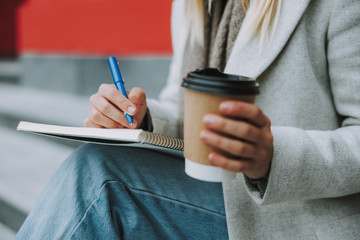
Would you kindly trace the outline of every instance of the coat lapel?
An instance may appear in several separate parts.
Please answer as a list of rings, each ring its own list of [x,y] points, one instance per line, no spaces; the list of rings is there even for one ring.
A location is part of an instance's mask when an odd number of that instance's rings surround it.
[[[286,0],[282,0],[281,13],[280,13],[278,25],[274,33],[271,44],[264,44],[263,48],[260,53],[259,48],[260,44],[258,38],[254,38],[241,47],[240,40],[244,34],[240,29],[240,31],[234,45],[232,52],[229,57],[227,64],[225,68],[225,72],[230,73],[235,73],[254,78],[256,78],[266,70],[279,54],[284,47],[299,22],[307,7],[310,1],[311,0],[302,0],[298,1]],[[244,18],[244,24],[247,20],[247,17]]]

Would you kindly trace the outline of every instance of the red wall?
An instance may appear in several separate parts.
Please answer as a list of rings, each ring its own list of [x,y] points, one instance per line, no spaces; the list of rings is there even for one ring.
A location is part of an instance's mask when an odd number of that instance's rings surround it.
[[[170,29],[170,15],[172,0],[160,0],[154,1],[142,0],[24,0],[15,10],[15,49],[20,54],[28,51],[40,53],[83,54],[101,54],[128,55],[171,54]],[[7,47],[10,41],[0,40],[0,50]],[[14,0],[0,0],[7,2],[7,6],[13,5]]]

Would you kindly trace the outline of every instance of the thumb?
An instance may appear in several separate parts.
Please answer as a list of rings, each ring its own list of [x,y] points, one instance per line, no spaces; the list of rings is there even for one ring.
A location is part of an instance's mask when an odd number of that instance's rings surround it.
[[[134,112],[133,111],[133,115],[137,113],[138,112],[140,107],[144,105],[146,106],[146,95],[143,89],[136,87],[132,89],[131,90],[128,94],[129,100],[134,104],[136,108]]]

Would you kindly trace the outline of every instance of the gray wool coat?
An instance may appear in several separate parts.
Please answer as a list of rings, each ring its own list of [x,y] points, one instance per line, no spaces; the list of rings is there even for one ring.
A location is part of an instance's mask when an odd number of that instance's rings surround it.
[[[272,133],[274,137],[274,153],[266,190],[262,199],[258,190],[240,172],[235,180],[223,184],[228,228],[230,239],[347,239],[360,239],[360,0],[283,0],[279,23],[270,45],[265,45],[260,53],[258,39],[254,39],[242,46],[239,42],[244,33],[240,31],[226,66],[225,72],[257,78],[261,87],[256,103],[272,121]],[[181,65],[185,39],[184,20],[184,0],[175,0],[173,4],[172,21],[172,31],[174,55],[167,84],[161,94],[159,100],[149,100],[149,107],[155,132],[176,136],[181,130],[182,122]]]

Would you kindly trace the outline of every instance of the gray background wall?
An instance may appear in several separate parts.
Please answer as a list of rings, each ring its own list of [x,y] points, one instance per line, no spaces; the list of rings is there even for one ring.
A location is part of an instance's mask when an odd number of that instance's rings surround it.
[[[25,86],[35,87],[41,89],[47,89],[83,95],[88,95],[96,92],[101,83],[112,83],[112,79],[107,62],[107,58],[103,57],[82,57],[60,56],[55,55],[51,56],[44,56],[27,54],[19,57],[19,63],[21,70],[20,83]],[[126,83],[126,88],[130,89],[135,86],[142,87],[146,92],[149,97],[156,97],[163,86],[168,74],[168,70],[170,61],[170,57],[150,57],[146,58],[118,58],[119,66]]]

